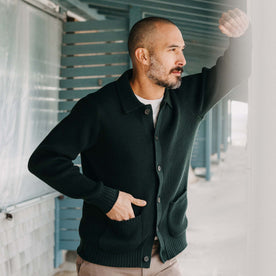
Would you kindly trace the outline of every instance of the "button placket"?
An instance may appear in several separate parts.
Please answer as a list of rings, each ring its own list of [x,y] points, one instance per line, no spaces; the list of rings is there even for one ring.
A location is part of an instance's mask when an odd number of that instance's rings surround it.
[[[155,147],[156,173],[157,173],[159,181],[159,186],[156,201],[157,212],[156,229],[156,234],[158,237],[160,244],[160,257],[164,259],[163,256],[164,244],[162,236],[162,232],[160,232],[159,225],[161,220],[162,214],[162,208],[161,197],[160,197],[162,189],[163,183],[163,173],[161,149],[160,134],[160,127],[162,123],[162,117],[164,113],[164,106],[160,106],[160,109],[157,121],[156,123],[154,137],[153,136]]]
[[[149,260],[149,256],[144,256],[143,260],[145,261],[143,262],[148,262]]]
[[[149,115],[151,113],[151,109],[150,108],[146,108],[144,111],[145,116],[146,115]]]

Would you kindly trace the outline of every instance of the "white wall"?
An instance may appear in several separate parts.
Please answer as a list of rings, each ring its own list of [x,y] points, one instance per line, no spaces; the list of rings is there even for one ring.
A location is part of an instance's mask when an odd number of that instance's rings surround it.
[[[253,66],[252,75],[250,80],[249,101],[249,150],[250,156],[248,164],[250,172],[249,193],[249,206],[248,210],[249,214],[248,233],[248,253],[247,276],[276,276],[276,182],[275,177],[276,155],[276,125],[275,121],[276,115],[276,42],[275,27],[276,29],[275,16],[276,4],[274,0],[256,1],[250,0],[249,2],[252,21],[253,39]]]
[[[51,188],[29,173],[27,169],[27,162],[32,152],[46,135],[57,123],[60,61],[61,55],[62,21],[20,0],[0,0],[0,117],[1,124],[0,139],[0,209],[4,209],[9,206],[51,192]]]
[[[8,221],[4,215],[13,205],[53,192],[50,187],[28,172],[27,163],[31,154],[47,133],[57,123],[58,107],[59,76],[61,52],[62,28],[62,21],[26,3],[22,0],[0,0],[0,119],[1,123],[0,140],[0,240],[0,276],[49,276],[53,272],[55,211],[54,199],[52,195],[42,199],[36,203],[28,206],[16,208],[12,211],[13,219]]]
[[[50,276],[53,270],[54,248],[54,221],[55,217],[54,202],[54,198],[49,198],[28,207],[26,207],[14,212],[12,220],[7,220],[4,213],[0,213],[0,275],[5,276]]]

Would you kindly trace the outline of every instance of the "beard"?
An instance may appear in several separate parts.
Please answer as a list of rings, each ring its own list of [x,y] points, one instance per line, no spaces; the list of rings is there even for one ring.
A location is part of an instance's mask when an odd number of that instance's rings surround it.
[[[169,74],[170,74],[174,71],[178,71],[183,72],[183,68],[181,67],[176,67],[171,69],[168,73],[165,67],[152,55],[151,54],[150,60],[151,58],[151,62],[150,67],[147,73],[147,77],[152,80],[154,81],[154,83],[162,87],[173,89],[176,89],[180,87],[182,79],[181,76],[174,76],[175,80],[170,80],[169,78]]]

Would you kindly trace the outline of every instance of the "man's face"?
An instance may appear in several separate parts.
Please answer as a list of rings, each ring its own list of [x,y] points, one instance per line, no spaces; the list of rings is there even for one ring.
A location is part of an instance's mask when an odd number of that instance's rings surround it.
[[[181,74],[183,71],[183,66],[185,66],[186,62],[183,52],[185,46],[183,38],[181,33],[177,27],[171,24],[159,24],[157,27],[157,31],[154,35],[150,47],[150,64],[147,73],[147,77],[153,81],[156,84],[160,86],[174,89],[178,88],[181,84]]]

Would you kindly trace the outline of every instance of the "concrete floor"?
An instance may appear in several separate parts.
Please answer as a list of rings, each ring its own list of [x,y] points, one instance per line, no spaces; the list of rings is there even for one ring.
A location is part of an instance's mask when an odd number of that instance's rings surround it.
[[[239,276],[243,275],[246,254],[247,208],[247,156],[245,147],[231,146],[228,150],[225,156],[225,160],[218,165],[212,165],[213,175],[211,181],[207,182],[202,179],[195,183],[189,186],[188,195],[188,215],[189,223],[187,236],[188,240],[188,246],[180,257],[183,276]]]
[[[210,182],[200,179],[190,184],[188,190],[188,199],[189,203],[188,212],[188,217],[189,223],[187,235],[188,241],[188,246],[185,251],[180,254],[179,258],[184,276],[242,276],[245,261],[246,243],[247,195],[247,177],[246,162],[247,160],[245,147],[240,146],[230,146],[226,154],[223,154],[221,164],[212,164],[212,178]],[[68,256],[69,261],[65,262],[54,274],[56,276],[76,276],[75,269],[74,256]]]

